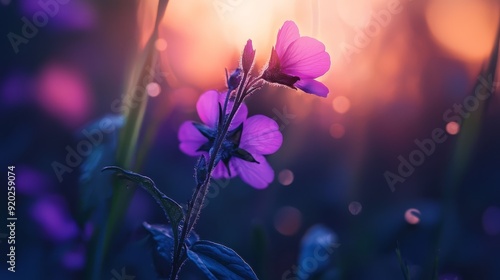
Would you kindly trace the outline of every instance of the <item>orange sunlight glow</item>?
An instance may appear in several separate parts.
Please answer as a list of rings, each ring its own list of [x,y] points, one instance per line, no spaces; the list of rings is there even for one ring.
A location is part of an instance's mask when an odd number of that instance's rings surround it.
[[[434,38],[442,47],[450,51],[451,54],[465,61],[480,61],[485,59],[490,53],[493,46],[494,40],[500,14],[500,5],[497,1],[485,0],[464,0],[454,1],[451,5],[449,0],[435,0],[430,2],[426,12],[427,23]]]
[[[340,18],[344,22],[352,27],[362,27],[365,25],[369,18],[371,10],[371,0],[335,0],[337,10]]]
[[[302,36],[311,36],[323,42],[331,58],[331,68],[326,74],[318,79],[329,87],[330,93],[327,98],[318,100],[299,91],[290,95],[274,94],[280,91],[293,91],[283,88],[265,87],[267,97],[258,95],[270,102],[286,98],[289,106],[299,120],[316,113],[335,118],[349,111],[349,116],[360,120],[384,106],[390,106],[395,102],[406,102],[420,109],[425,100],[423,80],[438,58],[451,62],[455,60],[466,68],[470,79],[474,79],[478,69],[491,50],[500,13],[499,2],[495,0],[435,0],[425,1],[387,0],[340,0],[336,1],[316,0],[252,0],[227,0],[205,1],[186,0],[170,2],[160,29],[159,39],[155,45],[160,54],[163,71],[168,72],[167,81],[172,88],[187,87],[192,89],[193,95],[189,95],[189,103],[207,89],[223,90],[225,86],[224,77],[224,67],[231,71],[237,67],[243,47],[248,39],[252,39],[256,54],[256,70],[260,70],[267,62],[278,31],[285,20],[296,21]],[[139,13],[148,12],[138,18],[144,39],[149,36],[152,26],[151,19],[157,0],[139,8]],[[329,121],[321,125],[335,138],[344,137],[339,125],[333,129]],[[424,86],[435,87],[442,81],[436,78]],[[180,104],[187,97],[179,95],[173,103]],[[350,108],[355,103],[357,108]]]

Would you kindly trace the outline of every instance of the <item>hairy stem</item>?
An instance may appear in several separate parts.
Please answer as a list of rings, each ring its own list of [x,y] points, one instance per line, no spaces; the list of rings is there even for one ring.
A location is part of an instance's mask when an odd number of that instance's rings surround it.
[[[192,198],[189,204],[185,221],[182,226],[182,230],[179,241],[179,246],[174,254],[172,271],[170,279],[173,280],[177,279],[180,270],[183,244],[196,223],[201,211],[210,183],[213,171],[217,163],[216,160],[222,146],[223,142],[226,137],[234,117],[242,103],[246,95],[247,87],[246,83],[248,76],[244,74],[236,95],[233,107],[228,117],[224,119],[222,127],[218,132],[212,148],[209,153],[209,161],[207,165],[207,173],[206,177],[201,185],[196,187]],[[224,116],[226,111],[230,92],[228,92],[224,106]]]

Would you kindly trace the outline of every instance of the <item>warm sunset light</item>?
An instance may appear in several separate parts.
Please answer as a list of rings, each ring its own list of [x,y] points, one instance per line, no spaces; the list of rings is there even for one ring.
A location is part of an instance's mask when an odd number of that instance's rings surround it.
[[[500,267],[494,262],[500,259],[500,144],[500,0],[136,0],[132,1],[0,0],[4,15],[0,87],[0,145],[4,185],[2,206],[8,217],[0,231],[1,252],[5,268],[0,273],[0,279],[70,280],[133,279],[351,279],[370,280],[433,279],[439,280],[500,279]]]
[[[460,59],[468,61],[480,61],[488,56],[493,46],[495,33],[500,15],[500,5],[497,1],[477,0],[464,0],[454,1],[451,6],[449,0],[434,0],[429,3],[426,12],[427,23],[436,41],[453,55]]]

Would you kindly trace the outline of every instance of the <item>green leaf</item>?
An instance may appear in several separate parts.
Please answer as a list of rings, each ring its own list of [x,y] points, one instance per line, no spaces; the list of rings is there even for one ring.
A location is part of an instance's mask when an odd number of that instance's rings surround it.
[[[193,244],[187,252],[188,258],[196,264],[209,279],[214,280],[229,280],[246,279],[244,280],[258,279],[250,266],[233,250],[223,245],[208,241],[202,240]]]
[[[184,220],[184,214],[181,206],[176,202],[164,194],[156,187],[154,182],[148,177],[129,171],[123,169],[119,167],[113,166],[107,166],[102,169],[102,171],[110,170],[115,172],[119,176],[123,177],[134,182],[138,184],[153,196],[153,197],[161,207],[164,211],[166,215],[172,226],[173,235],[175,242],[176,249],[178,245],[179,227],[180,223]]]

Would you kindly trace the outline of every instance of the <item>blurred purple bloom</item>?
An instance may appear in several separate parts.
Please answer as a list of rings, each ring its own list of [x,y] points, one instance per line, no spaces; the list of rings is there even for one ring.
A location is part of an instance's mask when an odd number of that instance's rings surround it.
[[[304,36],[300,37],[299,31],[297,25],[292,21],[286,21],[278,33],[276,46],[272,50],[271,56],[268,67],[262,75],[263,79],[269,82],[281,84],[290,87],[294,89],[299,88],[305,92],[314,94],[325,98],[330,90],[322,83],[315,80],[317,78],[325,74],[329,69],[331,64],[329,55],[325,50],[325,45],[316,39]]]
[[[266,188],[274,179],[274,171],[265,159],[264,155],[272,154],[278,150],[282,143],[283,138],[278,125],[274,120],[262,115],[253,116],[247,119],[248,109],[243,103],[235,116],[222,146],[221,157],[213,172],[213,178],[231,178],[237,175],[241,176],[242,180],[255,188],[260,189]],[[217,134],[217,127],[219,116],[219,107],[223,104],[226,94],[220,94],[215,91],[209,91],[201,95],[197,103],[197,112],[203,124],[190,121],[184,122],[181,126],[178,133],[181,151],[191,156],[197,156],[204,155],[208,157],[208,152],[212,146]],[[227,111],[228,113],[234,104],[230,100]]]
[[[76,237],[79,233],[78,227],[75,221],[71,218],[66,206],[63,197],[55,196],[46,196],[38,200],[32,209],[31,213],[34,219],[41,227],[47,236],[53,240],[58,241],[65,241]]]
[[[50,29],[65,30],[84,30],[89,29],[95,26],[97,19],[95,7],[89,1],[77,0],[67,0],[63,1],[59,0],[50,1],[32,0],[22,0],[20,3],[21,12],[26,18],[26,22],[29,22],[28,25],[32,25],[34,29],[38,30],[47,27]],[[34,20],[36,19],[40,21],[40,18],[46,18],[46,20],[41,21],[43,24],[38,23]]]
[[[84,246],[80,244],[66,252],[63,256],[62,261],[63,265],[67,268],[73,270],[81,269],[84,266],[85,262],[85,255],[86,251]]]
[[[3,105],[11,106],[24,104],[29,102],[34,98],[30,95],[32,84],[32,79],[27,75],[19,71],[15,71],[1,81],[0,88],[0,99]]]
[[[45,174],[40,171],[28,166],[19,166],[17,169],[17,181],[16,190],[20,193],[28,195],[37,195],[42,194],[49,189],[50,181]]]

